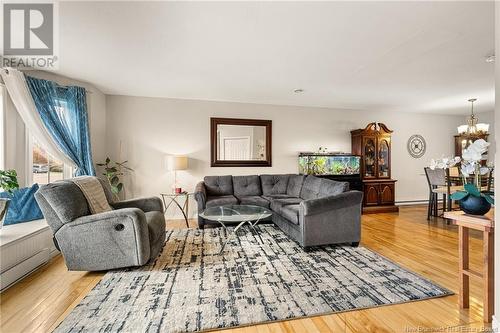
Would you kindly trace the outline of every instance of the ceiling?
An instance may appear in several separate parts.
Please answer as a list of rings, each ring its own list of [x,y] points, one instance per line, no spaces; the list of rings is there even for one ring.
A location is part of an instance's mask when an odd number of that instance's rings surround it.
[[[465,114],[469,112],[468,97],[478,97],[477,111],[491,111],[494,107],[494,64],[484,62],[486,57],[494,52],[494,2],[373,2],[60,2],[60,74],[90,82],[107,94],[210,100],[371,110],[375,111],[390,110],[447,114]],[[305,92],[298,94],[292,91],[299,87]]]

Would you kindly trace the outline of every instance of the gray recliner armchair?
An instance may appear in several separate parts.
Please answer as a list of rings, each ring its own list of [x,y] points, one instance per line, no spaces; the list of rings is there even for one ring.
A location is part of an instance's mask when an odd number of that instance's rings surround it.
[[[35,196],[38,203],[48,224],[52,229],[56,246],[61,252],[69,270],[86,271],[96,271],[143,265],[157,257],[165,242],[165,221],[162,202],[157,197],[128,200],[114,203],[110,192],[107,187],[103,186],[108,202],[114,210],[107,212],[91,215],[85,196],[78,186],[71,181],[58,181],[41,187]]]

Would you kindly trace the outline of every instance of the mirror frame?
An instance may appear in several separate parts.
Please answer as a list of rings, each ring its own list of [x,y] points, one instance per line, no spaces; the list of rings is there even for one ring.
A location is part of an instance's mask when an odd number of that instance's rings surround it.
[[[227,118],[210,118],[211,134],[211,167],[272,167],[272,121],[270,120],[247,119]],[[255,126],[264,126],[266,129],[266,160],[217,160],[218,153],[217,148],[217,125],[232,125]]]

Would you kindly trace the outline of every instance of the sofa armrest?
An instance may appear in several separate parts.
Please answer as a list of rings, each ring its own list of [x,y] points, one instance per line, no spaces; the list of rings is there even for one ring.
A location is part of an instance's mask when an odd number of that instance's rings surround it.
[[[199,212],[204,209],[205,209],[206,205],[206,201],[207,197],[205,183],[202,181],[198,183],[197,184],[195,188],[195,200],[197,201],[198,205],[198,210]]]
[[[146,198],[131,199],[112,203],[111,205],[114,209],[131,208],[137,208],[145,212],[155,211],[164,212],[164,208],[161,199],[157,197],[148,197]]]
[[[325,197],[316,199],[305,200],[300,204],[303,208],[304,216],[314,215],[338,209],[362,204],[363,193],[359,191],[348,191],[338,195]]]
[[[136,224],[140,225],[146,223],[144,212],[139,208],[133,207],[128,208],[123,208],[100,213],[91,215],[82,216],[69,223],[66,223],[65,226],[74,227],[83,225],[87,224],[107,222],[113,222],[113,220],[121,221],[126,220],[132,221]]]
[[[70,270],[87,270],[95,271],[112,269],[122,267],[144,265],[149,259],[150,255],[149,232],[146,217],[143,211],[137,208],[127,208],[80,217],[69,223],[64,224],[57,232],[55,236],[63,254],[67,265]]]

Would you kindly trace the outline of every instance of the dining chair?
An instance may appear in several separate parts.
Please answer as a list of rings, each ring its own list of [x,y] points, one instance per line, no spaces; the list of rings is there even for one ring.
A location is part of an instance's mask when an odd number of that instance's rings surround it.
[[[461,176],[459,167],[457,166],[453,166],[448,169],[448,175],[452,180],[462,182],[461,180]]]
[[[424,169],[429,188],[429,198],[428,205],[427,220],[430,220],[430,216],[438,216],[438,194],[435,190],[440,186],[446,186],[446,172],[442,169],[432,169],[426,166]],[[445,195],[443,192],[443,199],[445,199]],[[442,204],[445,205],[445,201],[444,200]],[[443,206],[443,211],[445,207]]]
[[[494,193],[494,170],[495,169],[491,168],[488,174],[487,180],[486,183],[486,187],[485,192],[491,195],[495,194]]]
[[[455,193],[455,192],[463,190],[463,179],[461,175],[460,166],[454,166],[444,170],[446,173],[446,184],[447,188],[446,192],[447,198],[447,210],[450,211],[452,210],[452,203],[451,194]]]
[[[480,183],[480,191],[482,192],[489,193],[493,193],[494,191],[494,171],[495,170],[491,169],[486,174],[481,176]],[[468,176],[470,177],[466,177],[465,181],[470,184],[473,184],[475,180],[475,176],[472,174]],[[463,186],[463,181],[461,176],[460,179],[460,185]],[[454,179],[454,177],[451,178]]]
[[[453,209],[451,195],[458,191],[463,190],[463,185],[458,183],[462,183],[459,173],[458,168],[440,169],[433,169],[426,167],[428,168],[424,168],[427,179],[427,182],[429,186],[429,203],[427,209],[427,220],[429,220],[431,216],[439,217],[438,200],[441,193],[443,200],[442,208],[444,214],[445,211],[450,211]]]

